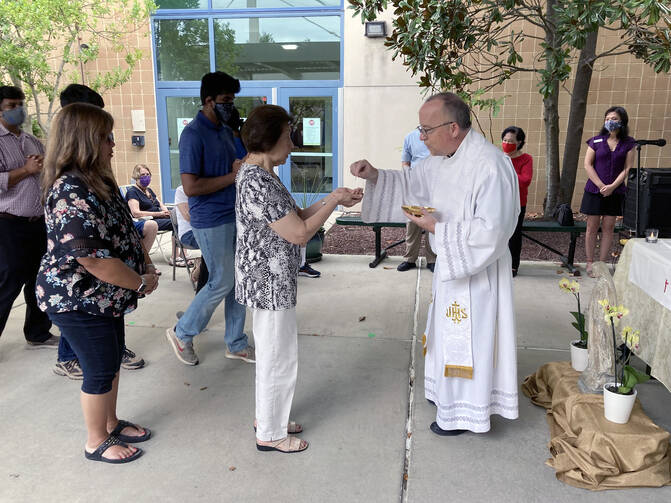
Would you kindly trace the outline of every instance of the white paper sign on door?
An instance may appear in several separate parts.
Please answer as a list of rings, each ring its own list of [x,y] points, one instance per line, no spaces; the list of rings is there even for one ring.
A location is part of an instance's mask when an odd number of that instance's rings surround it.
[[[320,118],[303,118],[303,146],[321,146],[321,122]]]
[[[177,141],[179,142],[183,129],[191,122],[192,118],[177,118]]]

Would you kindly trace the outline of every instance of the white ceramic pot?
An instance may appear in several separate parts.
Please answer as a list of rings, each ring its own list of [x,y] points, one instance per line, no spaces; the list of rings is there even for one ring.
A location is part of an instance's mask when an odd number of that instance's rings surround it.
[[[620,424],[626,424],[629,420],[637,395],[637,391],[634,387],[632,395],[625,395],[611,392],[606,388],[618,384],[610,382],[612,383],[606,383],[603,388],[604,406],[604,410],[605,418],[612,422]]]
[[[577,340],[571,342],[570,346],[571,362],[573,369],[579,372],[583,371],[587,368],[588,362],[588,348],[583,349],[575,346],[574,343],[580,342]]]

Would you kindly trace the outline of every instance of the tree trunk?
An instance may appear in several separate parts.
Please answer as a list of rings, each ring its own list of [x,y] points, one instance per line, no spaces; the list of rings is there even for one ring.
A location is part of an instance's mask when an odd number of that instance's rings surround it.
[[[571,204],[574,190],[584,127],[588,95],[590,87],[598,35],[598,30],[587,34],[585,45],[581,51],[576,72],[571,98],[566,139],[563,156],[558,203],[567,203]]]
[[[549,218],[553,216],[557,203],[559,192],[559,117],[558,109],[559,83],[556,78],[551,85],[551,91],[543,101],[545,126],[547,191],[544,204],[544,217]],[[548,26],[545,39],[547,46],[551,48],[556,47],[556,17],[555,8],[558,0],[547,0],[547,16]],[[548,56],[546,66],[547,72],[552,73],[552,65]]]

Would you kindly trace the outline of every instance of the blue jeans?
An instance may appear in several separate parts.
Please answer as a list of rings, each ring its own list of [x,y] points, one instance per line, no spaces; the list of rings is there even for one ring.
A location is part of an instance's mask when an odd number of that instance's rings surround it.
[[[248,344],[247,336],[243,332],[246,313],[246,308],[235,301],[235,279],[234,272],[235,258],[236,226],[235,221],[215,227],[200,229],[193,228],[193,232],[209,271],[209,277],[206,286],[198,292],[176,326],[176,335],[181,341],[189,342],[205,328],[219,304],[225,299],[225,334],[224,339],[230,352],[236,352],[244,350]]]
[[[180,239],[180,241],[185,245],[195,248],[199,248],[198,244],[193,234],[193,230],[188,230]]]

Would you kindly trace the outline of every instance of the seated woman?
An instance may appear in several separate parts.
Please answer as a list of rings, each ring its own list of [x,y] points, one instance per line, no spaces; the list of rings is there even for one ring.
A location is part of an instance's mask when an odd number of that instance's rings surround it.
[[[138,294],[149,295],[158,286],[158,276],[133,227],[127,205],[121,197],[111,169],[114,142],[112,134],[113,117],[94,105],[78,103],[66,106],[56,115],[49,139],[42,180],[42,188],[45,207],[47,238],[47,251],[42,260],[36,283],[36,295],[39,306],[60,329],[61,335],[70,345],[83,370],[81,404],[87,431],[85,457],[91,460],[112,463],[124,463],[135,460],[143,451],[127,444],[148,440],[151,434],[149,430],[117,418],[116,409],[120,367],[125,342],[124,314],[136,308]]]
[[[264,105],[252,110],[242,129],[242,138],[249,153],[236,178],[236,220],[237,236],[235,266],[236,300],[252,309],[256,357],[256,443],[259,451],[299,452],[307,449],[309,443],[287,434],[300,433],[303,427],[289,420],[297,373],[297,335],[296,312],[297,278],[300,265],[300,246],[305,245],[338,205],[351,206],[362,200],[362,189],[338,188],[320,201],[305,209],[299,209],[290,193],[274,173],[273,167],[284,164],[293,147],[290,135],[290,115],[280,106]]]
[[[133,218],[138,219],[149,217],[157,224],[157,231],[172,231],[172,225],[169,210],[159,201],[155,193],[149,186],[151,182],[152,174],[148,167],[143,164],[138,164],[134,167],[131,177],[135,182],[135,186],[130,187],[127,191],[125,196]],[[153,230],[154,225],[152,224],[146,229],[147,224],[145,220],[137,220],[135,224],[136,229],[143,239],[143,243],[148,251],[151,250],[156,234]],[[183,260],[179,259],[176,264],[182,268],[184,265]],[[172,260],[176,260],[173,254]]]
[[[152,217],[158,225],[158,229],[162,231],[168,230],[172,230],[169,210],[159,201],[153,190],[149,187],[152,177],[151,172],[147,166],[143,164],[137,164],[134,168],[131,176],[135,181],[135,186],[130,187],[126,193],[126,199],[130,208],[133,218]]]

